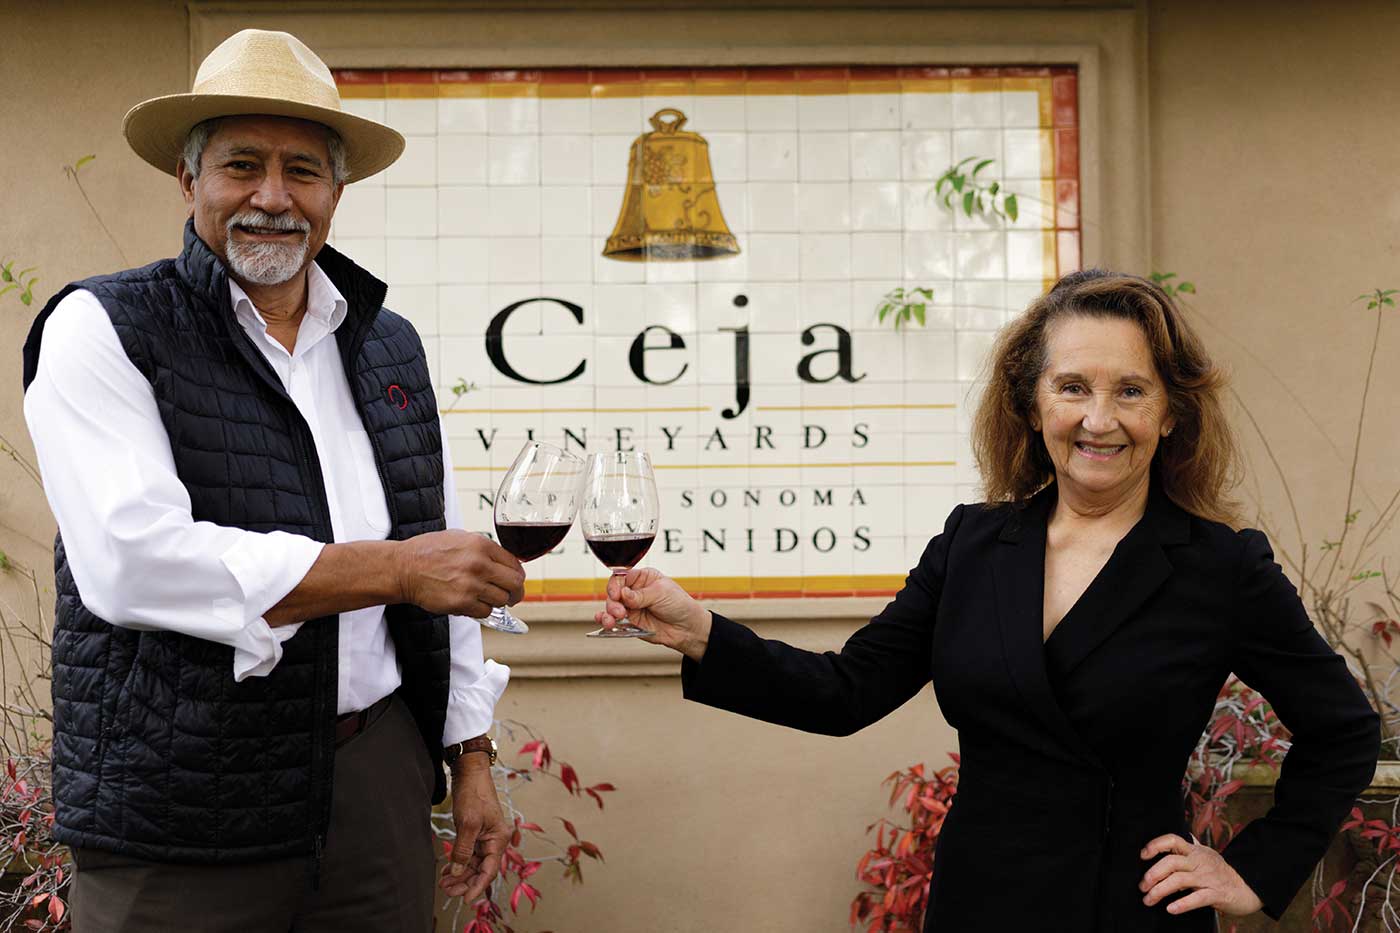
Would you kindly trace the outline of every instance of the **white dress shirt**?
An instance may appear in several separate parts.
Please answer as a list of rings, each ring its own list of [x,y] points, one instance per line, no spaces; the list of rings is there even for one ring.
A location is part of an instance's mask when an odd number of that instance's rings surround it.
[[[263,616],[302,581],[324,544],[286,531],[262,533],[193,520],[189,494],[180,480],[151,386],[127,356],[105,310],[92,292],[77,290],[64,297],[46,323],[37,374],[25,395],[24,410],[49,502],[62,535],[69,566],[88,609],[109,623],[133,629],[168,630],[233,646],[233,679],[267,675],[282,658],[282,646],[305,622],[272,628]],[[229,280],[236,319],[273,368],[310,428],[322,469],[334,541],[385,540],[391,527],[384,492],[333,334],[347,314],[347,302],[314,262],[308,268],[307,308],[291,354],[267,332],[267,324],[239,285]],[[450,616],[450,690],[443,745],[488,732],[509,675],[508,667],[483,659],[480,627],[473,618]],[[398,688],[402,678],[381,605],[339,614],[339,713],[364,709]],[[444,492],[448,528],[463,528],[447,439],[443,436]]]

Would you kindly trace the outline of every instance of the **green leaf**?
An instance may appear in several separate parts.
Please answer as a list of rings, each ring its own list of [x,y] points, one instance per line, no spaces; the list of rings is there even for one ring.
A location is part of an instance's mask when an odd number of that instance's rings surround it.
[[[932,300],[933,296],[933,291],[931,288],[923,287],[917,287],[915,292],[927,299]]]
[[[915,318],[918,322],[920,326],[926,326],[926,321],[925,317],[926,307],[922,302],[911,306]]]
[[[973,161],[977,159],[977,156],[968,156],[961,160],[956,164],[955,168],[960,168],[968,163]]]
[[[31,293],[26,290],[20,297],[21,302],[27,306],[32,304],[33,297]]]
[[[7,292],[11,290],[16,289],[19,287],[17,284],[9,284],[0,289],[0,295],[3,295]]]
[[[988,189],[988,194],[994,198],[1000,190],[1000,182],[993,182]]]
[[[993,163],[994,159],[983,159],[974,167],[972,174],[974,178],[978,176],[980,172]]]
[[[22,279],[28,273],[33,271],[38,267],[29,267],[24,269],[19,272],[14,274],[16,279]]]
[[[96,154],[89,154],[77,160],[74,166],[75,171],[81,169],[82,167],[96,158]]]
[[[961,192],[964,186],[966,179],[964,175],[957,175],[952,180],[952,187],[955,192]]]
[[[0,280],[7,282],[15,281],[11,271],[12,262],[0,267]]]
[[[880,306],[878,310],[878,320],[882,324],[889,312],[893,307],[893,305],[887,303]]]
[[[1011,221],[1014,222],[1018,219],[1018,204],[1016,195],[1012,194],[1006,196],[1004,203],[1004,210]]]
[[[976,198],[976,192],[970,190],[964,195],[963,202],[963,207],[968,217],[973,216],[973,210]]]
[[[1196,293],[1196,289],[1193,283],[1188,281],[1184,281],[1177,287],[1177,291],[1180,292],[1195,294]]]

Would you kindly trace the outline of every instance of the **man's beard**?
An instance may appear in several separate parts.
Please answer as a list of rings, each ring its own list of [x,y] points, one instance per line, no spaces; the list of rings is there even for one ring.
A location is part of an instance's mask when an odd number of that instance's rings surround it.
[[[297,219],[288,213],[273,215],[257,210],[249,210],[233,215],[226,224],[226,248],[228,264],[237,278],[260,285],[275,285],[288,281],[300,271],[305,262],[309,246],[309,223]],[[285,231],[299,231],[302,235],[298,242],[292,243],[239,241],[234,238],[235,227],[255,228]]]

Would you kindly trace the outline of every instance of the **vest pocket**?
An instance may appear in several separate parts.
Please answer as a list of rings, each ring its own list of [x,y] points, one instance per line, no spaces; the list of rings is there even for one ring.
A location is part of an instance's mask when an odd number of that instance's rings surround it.
[[[373,451],[367,433],[363,431],[349,431],[349,442],[358,480],[358,497],[366,525],[377,534],[385,536],[391,528],[384,487],[379,475]]]

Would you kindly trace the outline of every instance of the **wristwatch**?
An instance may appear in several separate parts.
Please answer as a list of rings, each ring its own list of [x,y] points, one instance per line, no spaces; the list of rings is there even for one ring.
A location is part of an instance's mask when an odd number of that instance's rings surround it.
[[[455,743],[444,748],[443,753],[444,762],[451,768],[462,755],[471,752],[486,752],[489,757],[489,765],[493,765],[497,762],[498,752],[496,742],[488,735],[483,735],[461,742]]]

